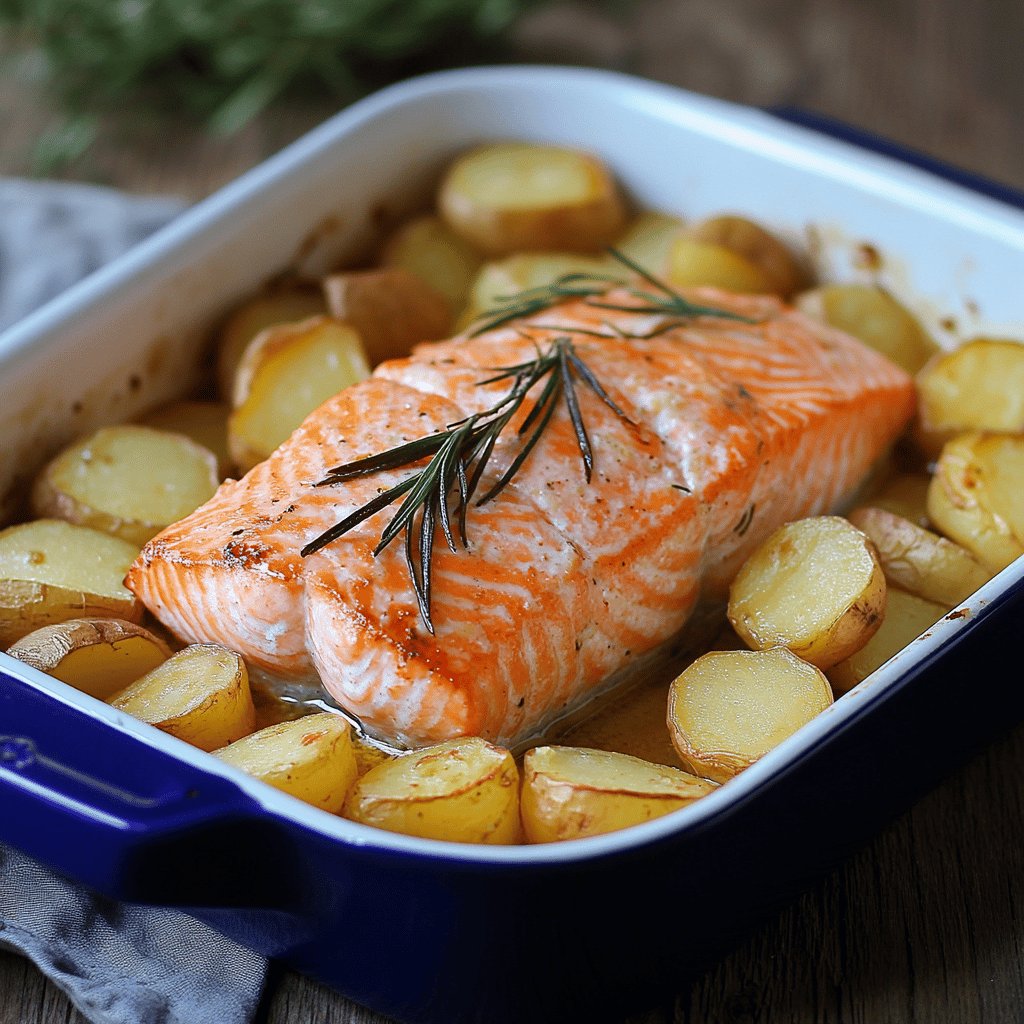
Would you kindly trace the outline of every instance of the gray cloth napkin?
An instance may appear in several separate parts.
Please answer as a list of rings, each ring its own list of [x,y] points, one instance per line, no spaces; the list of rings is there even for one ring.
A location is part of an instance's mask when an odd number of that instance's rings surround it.
[[[0,945],[28,956],[63,991],[90,1021],[104,1024],[245,1024],[255,1012],[266,971],[266,960],[178,910],[123,905],[97,895],[59,877],[22,854],[0,845]],[[0,330],[165,224],[184,207],[180,200],[131,196],[87,185],[0,179]]]

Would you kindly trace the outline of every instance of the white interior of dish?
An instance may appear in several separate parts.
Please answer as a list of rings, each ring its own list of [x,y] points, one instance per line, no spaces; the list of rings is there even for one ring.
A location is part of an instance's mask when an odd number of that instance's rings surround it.
[[[422,205],[446,158],[481,139],[517,137],[556,141],[592,150],[607,159],[637,204],[695,217],[728,209],[755,217],[800,245],[812,238],[816,270],[823,279],[878,280],[913,307],[947,346],[981,332],[1024,338],[1019,282],[1024,272],[1024,213],[896,162],[782,122],[761,112],[611,73],[563,68],[498,68],[450,72],[404,83],[358,103],[179,218],[166,229],[0,336],[1,428],[0,495],[13,493],[49,453],[72,436],[182,393],[191,384],[210,324],[268,278],[296,264],[314,274],[360,253],[371,243],[381,208],[393,214]],[[451,858],[496,862],[548,862],[599,856],[691,826],[753,790],[826,737],[831,729],[895,681],[905,669],[937,647],[1024,574],[1024,559],[971,598],[968,616],[943,622],[736,780],[685,810],[623,833],[555,846],[504,848],[462,847],[382,833],[321,813],[235,772],[214,760],[2,655],[3,668],[177,756],[233,779],[265,807],[349,842]],[[866,242],[883,254],[879,270],[862,269],[859,257]]]

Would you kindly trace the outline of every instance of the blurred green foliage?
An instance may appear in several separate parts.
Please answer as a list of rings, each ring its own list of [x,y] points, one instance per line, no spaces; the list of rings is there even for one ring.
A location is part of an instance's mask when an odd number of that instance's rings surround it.
[[[488,54],[488,48],[519,14],[545,0],[0,0],[0,26],[15,31],[19,40],[38,49],[46,59],[48,80],[61,98],[67,121],[50,137],[49,163],[72,158],[89,147],[96,130],[96,114],[131,106],[148,110],[170,110],[204,118],[212,131],[227,134],[239,129],[281,94],[314,93],[345,101],[386,81],[425,67],[471,62]]]

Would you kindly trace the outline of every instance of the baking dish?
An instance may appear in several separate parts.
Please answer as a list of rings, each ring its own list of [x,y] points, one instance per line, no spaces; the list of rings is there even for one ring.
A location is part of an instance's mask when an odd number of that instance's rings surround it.
[[[549,847],[489,848],[453,846],[372,831],[305,806],[2,655],[0,660],[0,838],[121,899],[180,905],[221,930],[381,1011],[408,1021],[600,1019],[652,1000],[658,984],[676,984],[761,913],[894,814],[965,751],[1024,713],[1019,687],[983,702],[970,700],[974,681],[1010,636],[1024,591],[1022,559],[854,691],[729,785],[678,813],[620,834]],[[848,279],[871,271],[908,302],[945,344],[982,331],[1024,336],[1015,285],[1024,269],[1024,212],[901,162],[754,111],[610,73],[550,68],[502,68],[445,73],[405,83],[357,104],[224,190],[0,338],[4,448],[0,487],[10,512],[26,476],[68,437],[183,392],[195,377],[207,325],[262,282],[293,265],[312,272],[359,255],[384,223],[421,203],[446,158],[479,139],[518,136],[582,146],[604,155],[638,204],[696,215],[732,208],[810,247],[821,276]]]

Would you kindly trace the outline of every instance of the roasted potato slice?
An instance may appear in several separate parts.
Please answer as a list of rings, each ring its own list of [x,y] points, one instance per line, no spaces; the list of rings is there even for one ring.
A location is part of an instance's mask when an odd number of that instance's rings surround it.
[[[314,317],[300,323],[271,327],[258,336],[247,349],[238,370],[234,395],[234,410],[229,419],[228,436],[229,450],[243,473],[264,459],[298,427],[308,414],[333,395],[369,375],[369,368],[359,335],[352,327],[327,317]]]
[[[213,453],[217,461],[218,476],[223,479],[232,472],[233,464],[227,445],[227,426],[230,409],[228,405],[218,402],[185,400],[168,403],[148,413],[139,419],[138,424],[162,431],[183,434],[208,451]]]
[[[930,522],[927,511],[927,494],[931,481],[930,473],[901,473],[891,477],[870,493],[869,502],[872,507],[884,509],[910,521],[919,527],[927,527]]]
[[[972,432],[954,438],[944,446],[928,491],[928,515],[939,530],[971,551],[993,572],[998,572],[1024,553],[1024,436]]]
[[[387,240],[383,247],[381,261],[386,267],[399,267],[415,274],[445,298],[453,316],[463,309],[467,301],[471,285],[482,263],[482,256],[461,237],[451,230],[438,215],[427,214],[408,221],[397,229]]]
[[[668,721],[671,738],[683,764],[696,774],[722,783],[746,768],[832,704],[832,692],[824,674],[783,647],[768,650],[710,652],[697,659],[671,685],[668,706]]]
[[[36,480],[32,495],[33,509],[38,516],[57,518],[96,529],[141,546],[166,526],[183,518],[211,498],[219,482],[216,456],[186,436],[135,424],[103,428],[63,450],[47,465]]]
[[[743,257],[760,270],[768,285],[768,290],[785,298],[789,297],[806,283],[806,273],[789,247],[761,226],[746,218],[733,215],[719,215],[702,221],[691,228],[689,234],[695,241],[722,246]]]
[[[728,616],[739,636],[753,649],[762,650],[777,646],[787,646],[794,654],[820,668],[827,668],[861,648],[879,627],[885,608],[885,577],[870,539],[844,519],[825,515],[787,524],[771,535],[744,563],[730,589]]]
[[[456,160],[443,178],[438,201],[440,213],[452,230],[486,255],[502,256],[521,250],[597,251],[611,243],[625,224],[625,207],[609,169],[596,157],[576,150],[531,143],[509,142],[479,146]]]
[[[889,590],[887,611],[881,627],[865,646],[848,658],[829,669],[828,676],[835,693],[839,695],[851,689],[942,618],[949,610],[947,605],[935,603],[892,586]]]
[[[669,251],[667,269],[668,283],[678,287],[712,286],[738,293],[771,293],[772,282],[762,269],[748,257],[721,244],[700,240],[688,234],[683,234],[673,241]]]
[[[214,644],[197,644],[185,648],[110,699],[109,703],[119,710],[206,751],[217,750],[253,732],[256,718],[246,667],[240,655]]]
[[[851,512],[848,520],[868,536],[875,546],[884,573],[888,582],[922,598],[949,607],[959,604],[991,578],[992,573],[965,548],[886,510],[873,507],[862,507]]]
[[[917,378],[920,424],[918,439],[929,454],[936,454],[953,434],[974,430],[1024,434],[1024,344],[1015,341],[980,338],[968,342],[951,352],[936,356],[922,369]]]
[[[273,725],[244,737],[214,752],[219,758],[246,773],[288,794],[331,813],[339,813],[358,772],[350,728],[345,720],[334,714],[320,713]]]
[[[276,290],[250,299],[234,310],[223,324],[218,341],[216,375],[219,393],[230,404],[234,391],[235,376],[245,350],[255,337],[270,326],[300,321],[326,313],[326,303],[320,287],[309,285]]]
[[[469,843],[506,844],[517,842],[520,832],[518,786],[518,770],[510,753],[481,739],[473,737],[451,740],[377,765],[360,778],[350,792],[343,812],[346,818],[386,830],[427,838]]]
[[[544,746],[529,751],[524,758],[521,812],[527,842],[538,843],[576,839],[612,832],[656,818],[685,806],[712,790],[712,784],[675,768],[652,763],[621,753],[576,747]]]
[[[323,285],[330,314],[354,329],[362,340],[364,353],[371,365],[407,355],[416,343],[443,338],[452,328],[452,312],[445,297],[414,273],[401,267],[390,267],[385,269],[339,273],[325,278]]]
[[[58,520],[44,519],[7,528],[0,532],[0,647],[6,648],[22,637],[44,626],[80,617],[109,617],[137,621],[143,614],[142,604],[121,582],[140,551],[138,546],[95,530]]]
[[[685,230],[685,223],[681,218],[660,212],[646,211],[634,218],[624,231],[613,243],[614,248],[646,270],[660,277],[667,272],[669,253],[673,243]]]
[[[828,285],[805,292],[797,297],[795,304],[806,315],[846,332],[882,354],[911,374],[916,374],[936,350],[935,344],[915,317],[883,288],[870,285]]]
[[[163,641],[139,625],[122,619],[90,618],[69,620],[40,628],[12,644],[7,653],[21,661],[100,700],[105,700],[167,660],[172,653]]]

